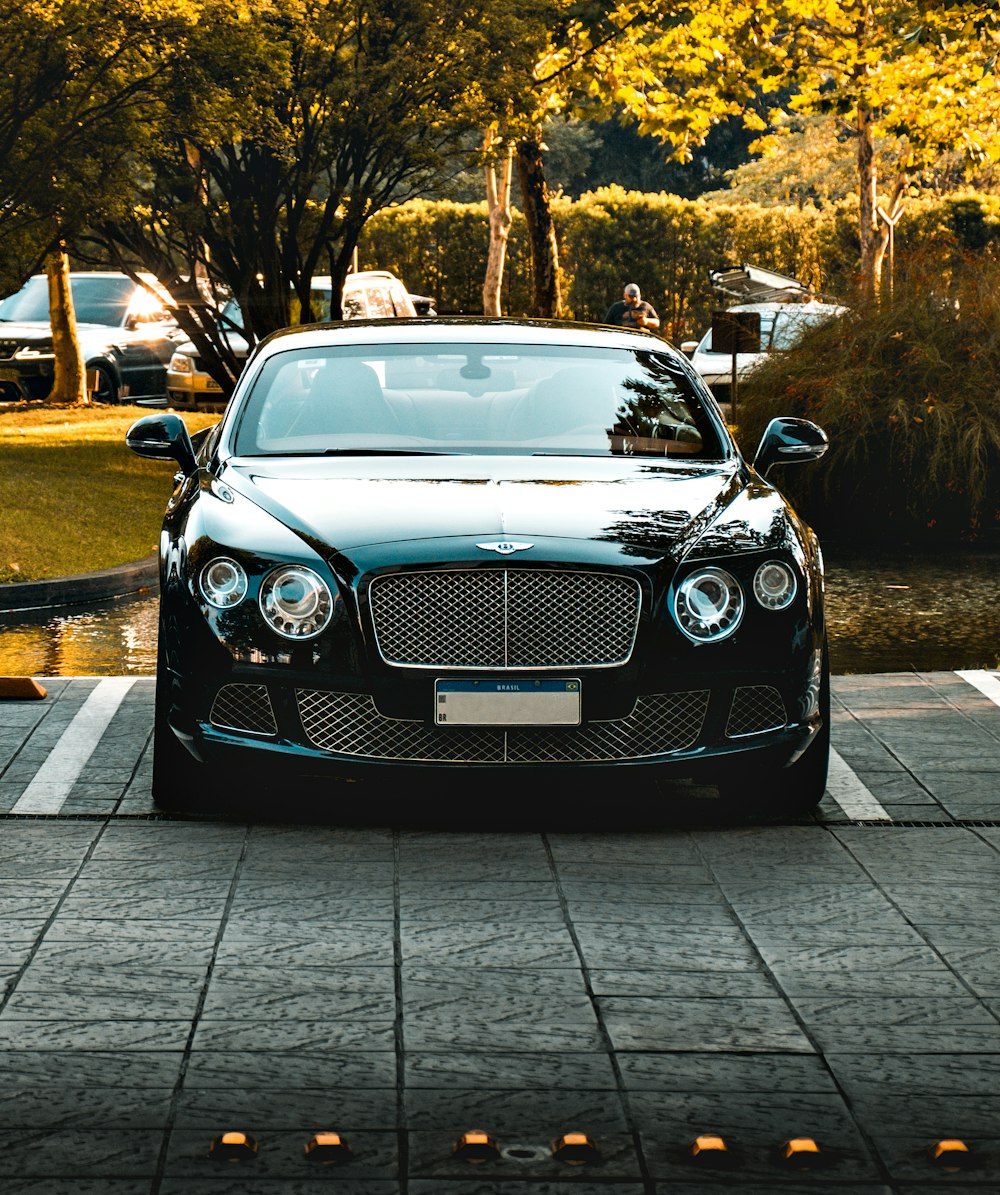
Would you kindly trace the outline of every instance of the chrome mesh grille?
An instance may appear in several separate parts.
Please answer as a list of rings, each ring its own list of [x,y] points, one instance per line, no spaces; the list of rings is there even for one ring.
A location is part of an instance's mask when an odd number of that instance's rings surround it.
[[[252,733],[273,735],[278,731],[267,687],[263,685],[232,683],[220,688],[214,701],[209,719],[212,725],[222,728]]]
[[[324,750],[357,756],[413,762],[474,763],[574,763],[646,758],[683,749],[697,742],[708,705],[708,690],[640,697],[626,718],[591,722],[580,727],[498,731],[469,728],[440,728],[420,722],[388,718],[379,713],[370,695],[310,690],[295,690],[302,726],[310,743]]]
[[[735,689],[725,734],[731,738],[781,728],[787,723],[787,715],[782,697],[778,690],[770,686],[748,686]]]
[[[392,574],[373,581],[369,594],[379,651],[388,664],[441,668],[508,668],[607,667],[626,663],[633,649],[639,614],[640,594],[638,581],[613,574],[520,569],[473,569]]]

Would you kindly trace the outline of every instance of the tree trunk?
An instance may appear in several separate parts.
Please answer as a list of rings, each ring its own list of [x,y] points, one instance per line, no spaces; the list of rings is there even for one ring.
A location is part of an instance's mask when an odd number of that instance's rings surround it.
[[[870,111],[859,107],[856,116],[858,147],[857,155],[859,188],[859,233],[862,282],[867,293],[877,298],[880,291],[882,265],[888,241],[888,229],[880,226],[877,211],[877,168],[874,149],[873,116]]]
[[[514,148],[512,143],[507,143],[504,156],[499,163],[489,159],[486,164],[486,186],[489,223],[489,240],[487,265],[483,289],[483,314],[489,317],[498,317],[502,314],[501,305],[501,294],[509,233],[513,218],[510,202]],[[485,133],[484,150],[489,154],[496,136],[495,130],[491,128]]]
[[[59,244],[46,255],[45,266],[48,282],[49,305],[54,357],[54,382],[48,401],[54,404],[86,405],[89,401],[84,363],[77,335],[77,326],[70,285],[68,256],[63,245]]]
[[[536,130],[534,136],[520,140],[517,144],[518,171],[531,248],[533,287],[533,305],[531,314],[541,317],[559,318],[563,315],[559,273],[558,248],[549,202],[549,195],[544,173],[540,130]]]

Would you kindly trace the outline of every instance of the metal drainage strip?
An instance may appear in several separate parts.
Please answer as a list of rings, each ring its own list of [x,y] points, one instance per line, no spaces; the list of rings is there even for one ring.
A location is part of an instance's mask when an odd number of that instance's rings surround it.
[[[890,821],[882,819],[860,819],[851,821],[850,825],[865,828],[883,828],[887,829],[906,828],[1000,828],[1000,821],[990,820],[955,819],[951,820],[896,820]]]

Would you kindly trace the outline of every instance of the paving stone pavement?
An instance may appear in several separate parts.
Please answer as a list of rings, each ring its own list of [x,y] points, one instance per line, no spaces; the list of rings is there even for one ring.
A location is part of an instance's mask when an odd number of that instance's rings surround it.
[[[719,814],[713,790],[681,785],[662,796],[636,783],[601,796],[569,789],[501,801],[493,794],[345,784],[320,794],[282,793],[281,808],[234,804],[191,817],[154,812],[149,795],[152,680],[116,678],[89,750],[85,717],[101,678],[45,679],[46,700],[0,702],[0,1192],[4,1195],[549,1195],[654,1195],[699,1190],[924,1195],[933,1191],[1000,1192],[1000,707],[989,696],[998,676],[940,672],[834,677],[834,744],[839,776],[816,814],[796,820]],[[308,1161],[305,1144],[319,1131],[338,1131],[351,1147],[351,1161],[327,1165]],[[228,1130],[250,1134],[259,1147],[253,1160],[220,1163],[209,1156],[211,1141]],[[454,1142],[470,1128],[488,1132],[497,1156],[475,1164],[454,1155]],[[552,1155],[552,1143],[571,1131],[588,1135],[598,1153],[577,1165]],[[931,1147],[944,1139],[964,1142],[968,1166],[936,1164]],[[726,1153],[700,1162],[690,1148],[698,1134],[722,1136]],[[820,1151],[782,1156],[786,1141],[810,1138]]]

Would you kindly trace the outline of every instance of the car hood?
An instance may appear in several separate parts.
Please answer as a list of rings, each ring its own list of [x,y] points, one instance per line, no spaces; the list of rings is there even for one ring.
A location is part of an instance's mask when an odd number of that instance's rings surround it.
[[[82,345],[97,343],[104,344],[168,339],[168,329],[128,329],[119,326],[80,322],[77,326],[77,337]],[[28,343],[52,340],[52,329],[50,323],[41,321],[11,322],[0,320],[0,341],[16,340]]]
[[[597,550],[602,543],[651,558],[681,557],[725,509],[741,498],[740,522],[755,524],[762,535],[774,523],[775,491],[743,469],[737,460],[714,464],[669,464],[637,459],[421,456],[232,460],[218,479],[300,536],[324,556],[331,550],[343,554],[382,544],[424,541],[426,554],[447,553],[442,541],[462,541],[450,550],[468,552],[468,541],[549,541],[553,554],[573,554],[585,540]],[[769,499],[748,516],[747,494]],[[242,520],[238,501],[230,507],[234,520]]]

